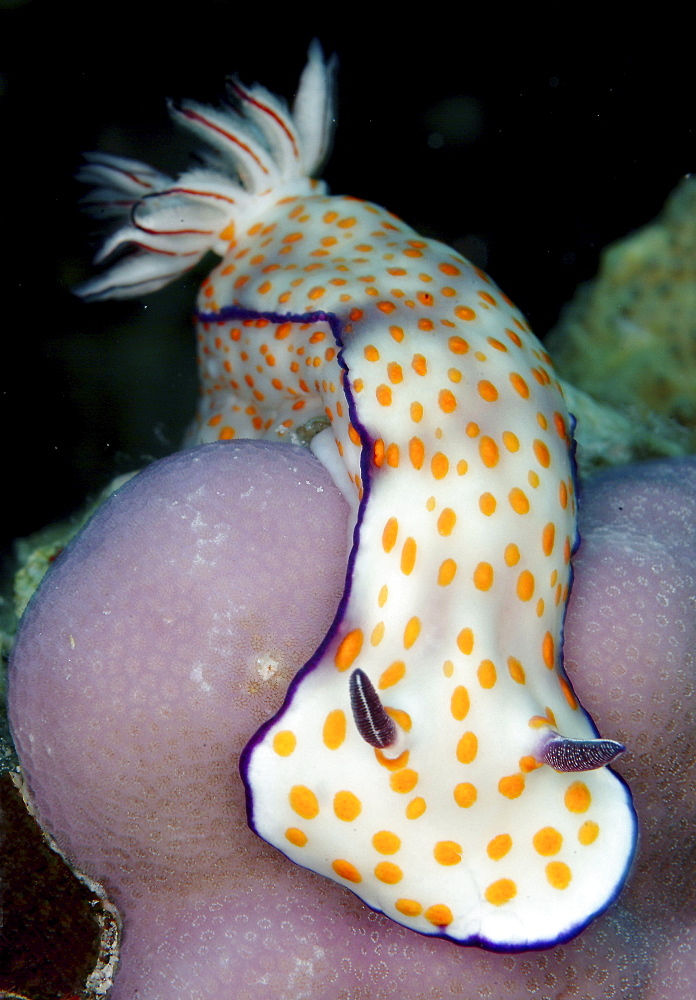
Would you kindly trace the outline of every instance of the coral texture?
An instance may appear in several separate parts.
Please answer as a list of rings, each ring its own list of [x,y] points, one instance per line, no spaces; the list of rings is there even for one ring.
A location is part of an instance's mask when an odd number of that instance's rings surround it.
[[[531,997],[639,1000],[687,1000],[696,987],[693,868],[694,836],[694,654],[696,634],[696,461],[661,463],[611,472],[586,487],[581,504],[582,546],[575,560],[576,578],[566,623],[566,665],[577,691],[605,736],[622,740],[629,748],[616,768],[632,783],[642,828],[641,848],[628,888],[614,907],[574,941],[552,950],[521,955],[487,953],[415,934],[368,910],[348,891],[292,864],[248,831],[237,763],[240,751],[260,723],[280,706],[289,677],[310,655],[327,630],[341,593],[345,568],[346,504],[309,453],[265,443],[207,445],[154,464],[109,500],[53,566],[24,617],[11,667],[11,724],[40,817],[75,864],[103,882],[124,915],[124,940],[112,1000],[284,1000],[432,1000],[447,996],[515,1000]]]

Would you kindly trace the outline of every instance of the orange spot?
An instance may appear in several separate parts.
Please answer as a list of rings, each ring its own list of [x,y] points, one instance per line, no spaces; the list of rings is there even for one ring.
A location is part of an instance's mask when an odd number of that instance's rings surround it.
[[[412,720],[410,716],[407,712],[397,709],[386,707],[385,710],[390,717],[402,727],[406,732],[410,732],[412,725]]]
[[[418,781],[418,773],[410,769],[406,768],[391,775],[389,782],[391,789],[398,793],[404,794],[410,792],[416,785]]]
[[[409,456],[411,463],[415,469],[419,469],[422,467],[424,460],[424,445],[422,440],[417,437],[413,437],[409,443]]]
[[[382,383],[376,390],[376,397],[381,406],[390,406],[392,402],[392,391],[390,387]]]
[[[457,563],[452,559],[446,559],[441,564],[438,573],[438,585],[443,586],[449,585],[453,580],[457,571]]]
[[[358,447],[360,447],[362,443],[359,435],[357,431],[351,422],[348,427],[348,433],[351,441]],[[337,411],[340,417],[341,413],[339,408],[340,403],[337,407]]]
[[[461,270],[453,264],[447,263],[445,262],[438,265],[440,271],[445,274],[453,276],[461,274]]]
[[[542,550],[546,556],[550,556],[553,550],[555,541],[555,524],[549,521],[544,528],[542,534]]]
[[[476,757],[478,749],[478,741],[476,735],[472,732],[465,732],[457,743],[456,754],[458,760],[464,764],[470,764]]]
[[[408,622],[404,630],[403,639],[403,644],[406,649],[410,649],[416,641],[421,631],[421,621],[417,616],[413,616]]]
[[[535,582],[534,575],[528,570],[523,570],[518,577],[516,589],[518,598],[523,601],[530,601],[534,594]]]
[[[385,456],[387,463],[390,467],[396,468],[399,464],[399,447],[394,443],[390,443],[386,450]]]
[[[410,408],[410,415],[413,422],[420,422],[423,416],[423,408],[421,402],[412,402]]]
[[[599,834],[599,828],[598,824],[592,821],[587,821],[583,823],[578,832],[578,839],[581,844],[585,846],[588,846],[596,840]]]
[[[408,803],[405,812],[406,818],[412,820],[419,818],[426,810],[427,806],[425,800],[421,797],[416,797]]]
[[[441,865],[446,866],[453,866],[459,864],[462,859],[462,848],[459,843],[452,841],[441,841],[436,843],[433,852],[434,859]]]
[[[521,515],[528,513],[530,508],[530,504],[525,492],[515,486],[508,494],[508,498],[510,505],[515,512]]]
[[[408,537],[404,543],[401,556],[401,572],[405,575],[410,575],[414,568],[417,554],[417,546],[415,541],[412,537]]]
[[[489,659],[483,659],[477,670],[477,675],[480,685],[485,689],[490,689],[495,685],[497,678],[497,674],[495,664]]]
[[[386,314],[392,314],[396,309],[396,305],[392,302],[384,300],[377,303],[377,308],[382,312]]]
[[[549,450],[545,443],[537,439],[535,439],[533,443],[533,449],[539,464],[545,468],[549,467],[551,459]]]
[[[473,576],[473,581],[476,588],[482,591],[486,591],[490,589],[494,580],[494,571],[492,565],[486,562],[479,562],[475,568]]]
[[[543,660],[548,669],[553,669],[555,665],[555,646],[553,637],[550,632],[547,631],[544,636],[542,643],[542,654]]]
[[[459,685],[454,690],[451,697],[450,710],[454,719],[458,721],[462,721],[468,713],[470,706],[470,699],[466,687]]]
[[[564,481],[561,481],[559,485],[559,501],[562,508],[566,510],[568,503],[568,492],[566,484]]]
[[[539,855],[544,856],[551,856],[558,853],[562,848],[563,838],[559,831],[552,827],[548,826],[537,831],[533,836],[532,841],[534,848]]]
[[[464,655],[469,655],[472,653],[474,644],[474,635],[471,628],[463,628],[457,636],[457,646]]]
[[[337,818],[345,822],[352,822],[362,812],[362,804],[359,798],[352,792],[345,790],[341,790],[335,794],[333,802],[333,809]]]
[[[438,518],[437,525],[438,533],[443,536],[449,536],[452,532],[456,524],[456,513],[450,508],[444,508]]]
[[[514,881],[504,878],[491,883],[486,889],[484,895],[487,901],[496,906],[504,905],[517,895],[517,887]]]
[[[362,648],[364,637],[361,629],[357,628],[347,633],[340,643],[336,651],[334,658],[335,665],[340,671],[344,671],[351,666],[359,654]]]
[[[291,755],[295,750],[297,741],[294,732],[286,730],[277,732],[274,736],[273,741],[273,748],[275,753],[280,756],[286,757]]]
[[[347,881],[357,884],[363,880],[357,868],[347,861],[343,859],[337,859],[332,862],[332,868],[337,875]]]
[[[528,755],[520,758],[519,763],[520,770],[525,773],[529,773],[544,765],[533,757]],[[543,724],[548,724],[546,719]]]
[[[489,493],[484,493],[479,498],[479,508],[484,515],[491,516],[495,511],[497,506],[497,502],[494,496]]]
[[[457,336],[451,336],[448,341],[449,350],[453,353],[461,355],[466,354],[470,348],[468,342],[461,337]]]
[[[524,684],[526,680],[525,670],[519,660],[514,657],[509,656],[507,660],[508,669],[511,677],[517,684]]]
[[[561,676],[559,679],[559,683],[563,694],[570,708],[574,710],[578,708],[578,702],[569,683],[566,678]]]
[[[234,428],[227,426],[223,426],[218,434],[218,440],[229,440],[235,438],[236,432]]]
[[[450,390],[444,389],[439,392],[438,399],[438,406],[446,413],[451,413],[457,408],[457,401],[455,396]]]
[[[328,749],[333,750],[337,749],[344,743],[346,732],[346,720],[345,713],[339,709],[335,709],[328,713],[324,723],[322,734],[322,738],[325,745]]]
[[[389,329],[390,334],[396,342],[402,342],[404,338],[404,331],[400,326],[392,325]]]
[[[383,638],[385,630],[385,626],[384,622],[379,622],[375,627],[372,632],[370,640],[371,645],[375,646],[379,645]]]
[[[454,309],[455,315],[460,319],[466,321],[471,321],[476,318],[476,314],[474,310],[468,307],[464,306],[459,306]]]
[[[418,328],[424,331],[429,331],[433,329],[434,325],[432,321],[423,317],[418,320]]]
[[[573,813],[584,813],[589,809],[591,802],[591,794],[586,784],[581,781],[574,781],[568,788],[564,796],[564,803],[567,810]]]
[[[408,750],[404,751],[398,758],[394,759],[385,757],[380,750],[376,749],[374,751],[376,761],[386,769],[392,772],[397,771],[406,767],[408,763],[410,755]]]
[[[507,352],[508,348],[505,345],[495,338],[491,337],[487,337],[487,341],[493,348],[502,352]]]
[[[319,804],[316,796],[307,786],[296,785],[291,788],[289,795],[289,800],[291,808],[299,815],[306,819],[311,819],[316,817],[319,812]]]
[[[483,400],[492,402],[498,400],[498,390],[489,380],[479,380],[477,388],[479,394]]]
[[[396,899],[395,908],[404,915],[410,917],[414,917],[418,916],[422,913],[423,909],[421,904],[414,900],[404,898]]]
[[[405,676],[406,668],[404,661],[395,661],[381,673],[378,683],[379,690],[383,690],[396,684]]]
[[[487,846],[487,855],[493,860],[499,860],[509,852],[512,846],[512,837],[508,834],[500,834],[492,839]]]
[[[374,442],[373,449],[373,461],[376,467],[382,467],[384,460],[384,441],[380,438]]]
[[[453,797],[458,806],[465,808],[469,808],[477,801],[477,789],[472,783],[464,782],[456,785],[453,791]]]
[[[286,829],[284,836],[288,841],[296,846],[301,847],[305,846],[308,840],[307,835],[301,830],[297,828],[291,827]]]
[[[484,465],[489,468],[495,467],[499,460],[499,450],[495,441],[491,437],[483,435],[479,443],[479,452]]]
[[[373,345],[369,345],[365,347],[363,352],[366,359],[371,362],[375,362],[379,360],[380,356],[379,351]]]
[[[437,452],[433,457],[431,461],[431,472],[435,479],[442,479],[447,475],[449,470],[449,461],[446,455],[441,452]]]
[[[427,373],[427,363],[425,357],[420,354],[415,354],[412,359],[411,365],[416,374],[424,377]]]
[[[397,884],[403,877],[403,872],[399,866],[391,862],[379,862],[374,869],[374,875],[380,881],[386,884]]]
[[[443,904],[436,904],[431,906],[425,911],[424,915],[427,920],[435,926],[442,927],[449,925],[455,919],[449,907]]]
[[[569,436],[565,421],[562,415],[558,412],[554,412],[553,419],[556,432],[560,438],[568,444],[569,442]]]
[[[530,392],[528,385],[522,376],[517,373],[511,373],[509,376],[509,380],[513,388],[521,397],[525,399],[529,398]]]
[[[384,882],[387,885],[396,885],[397,882],[400,882],[404,875],[400,868],[391,861],[380,861],[379,865],[375,865],[375,878],[378,878],[380,882]]]
[[[382,540],[382,544],[383,548],[386,553],[390,552],[393,548],[397,539],[398,529],[398,521],[395,517],[391,517],[386,523],[383,531]]]
[[[501,778],[498,784],[498,790],[503,796],[509,799],[514,799],[520,796],[523,792],[525,788],[525,781],[523,775],[519,774],[515,774]]]
[[[514,453],[518,451],[520,446],[519,440],[513,432],[509,431],[504,431],[502,437],[503,442],[508,451]]]
[[[511,567],[517,564],[520,559],[520,554],[518,546],[514,543],[510,543],[506,547],[504,554],[506,564]]]
[[[400,383],[403,379],[403,374],[401,366],[398,363],[390,362],[387,367],[387,372],[389,380],[394,384]]]
[[[549,863],[546,867],[545,871],[546,877],[550,885],[555,888],[561,890],[565,889],[570,883],[572,879],[572,873],[568,865],[563,862],[555,861]]]
[[[401,840],[397,835],[390,831],[380,831],[372,836],[372,846],[380,853],[386,855],[391,855],[397,853],[401,846]]]

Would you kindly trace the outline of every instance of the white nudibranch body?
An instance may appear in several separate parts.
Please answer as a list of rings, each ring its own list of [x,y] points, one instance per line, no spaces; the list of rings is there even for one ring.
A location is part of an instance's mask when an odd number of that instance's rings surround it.
[[[354,517],[345,593],[329,635],[293,681],[281,711],[254,736],[241,759],[250,825],[294,861],[347,886],[373,908],[416,931],[501,950],[545,947],[573,936],[611,903],[626,878],[636,842],[635,817],[627,787],[606,765],[623,747],[599,736],[562,669],[562,630],[576,537],[571,422],[549,358],[522,316],[488,277],[448,247],[422,237],[382,208],[348,197],[330,197],[310,176],[326,154],[331,116],[330,71],[313,45],[292,112],[261,87],[232,86],[238,112],[182,103],[173,114],[215,149],[209,165],[172,180],[130,160],[94,153],[82,175],[99,186],[90,202],[110,215],[127,209],[130,221],[107,242],[102,257],[124,242],[138,249],[79,290],[87,298],[126,296],[161,287],[213,248],[223,257],[201,288],[197,312],[202,394],[189,444],[229,438],[281,438],[312,419],[329,418],[315,449],[353,505]]]

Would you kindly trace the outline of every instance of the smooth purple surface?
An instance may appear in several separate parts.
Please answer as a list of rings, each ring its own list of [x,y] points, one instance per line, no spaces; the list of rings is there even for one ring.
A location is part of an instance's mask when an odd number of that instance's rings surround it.
[[[696,637],[696,462],[662,463],[612,473],[586,488],[581,508],[583,544],[575,559],[576,579],[566,624],[566,669],[603,735],[629,747],[616,768],[631,782],[642,827],[639,856],[627,889],[614,907],[574,941],[549,951],[514,955],[492,954],[416,935],[368,910],[348,891],[289,863],[247,830],[237,760],[258,724],[279,708],[288,679],[322,640],[340,597],[345,569],[346,507],[320,465],[308,453],[246,442],[207,446],[158,462],[106,504],[54,568],[25,617],[13,659],[10,692],[12,726],[41,818],[76,864],[105,882],[125,917],[125,936],[113,1000],[242,1000],[354,1000],[462,998],[622,998],[626,1000],[686,1000],[696,989],[694,918],[694,656]]]

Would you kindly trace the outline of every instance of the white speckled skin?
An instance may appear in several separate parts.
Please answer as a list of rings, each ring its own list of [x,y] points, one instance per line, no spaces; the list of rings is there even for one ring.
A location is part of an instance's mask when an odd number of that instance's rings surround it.
[[[558,773],[539,761],[540,743],[549,732],[592,740],[596,729],[576,700],[562,668],[562,629],[576,535],[570,421],[549,359],[519,313],[487,276],[442,244],[425,240],[381,208],[347,197],[330,197],[306,177],[326,147],[327,72],[314,49],[295,102],[294,119],[262,88],[234,91],[245,112],[259,123],[273,153],[257,143],[241,121],[188,103],[176,112],[229,158],[244,186],[210,171],[196,171],[134,203],[132,218],[152,243],[133,264],[121,263],[83,289],[86,296],[125,295],[163,285],[211,246],[224,256],[201,289],[197,314],[202,397],[189,443],[236,437],[279,438],[324,413],[332,424],[317,451],[326,463],[327,437],[332,437],[343,468],[336,481],[348,484],[356,521],[343,601],[325,641],[292,684],[284,707],[250,742],[241,760],[251,826],[292,859],[351,888],[369,905],[419,932],[498,949],[543,947],[574,935],[613,900],[625,879],[635,844],[635,819],[628,790],[607,767],[578,774]],[[357,667],[367,674],[398,726],[406,750],[395,759],[372,748],[358,733],[351,713],[348,678]],[[120,192],[147,169],[109,157],[91,172],[120,171]],[[124,228],[107,246],[135,239],[133,226]]]

